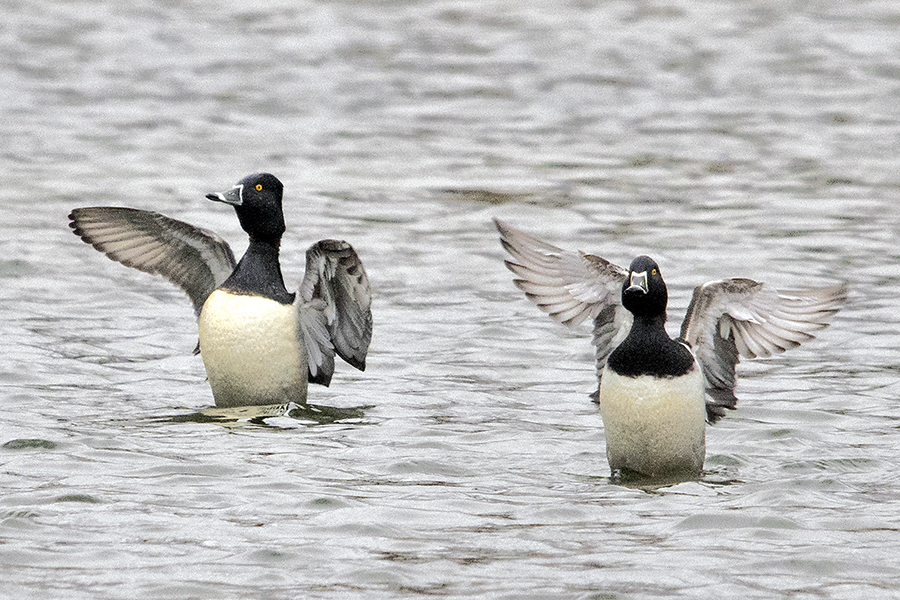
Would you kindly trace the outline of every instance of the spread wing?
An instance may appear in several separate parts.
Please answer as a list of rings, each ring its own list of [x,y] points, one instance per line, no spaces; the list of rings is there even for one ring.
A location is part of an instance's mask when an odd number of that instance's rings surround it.
[[[308,248],[306,256],[306,270],[297,298],[302,338],[307,350],[311,382],[328,385],[334,373],[334,353],[359,370],[365,370],[365,360],[372,334],[371,293],[369,282],[364,268],[354,249],[347,242],[335,240],[323,240]]]
[[[507,268],[518,276],[513,282],[533,302],[553,319],[568,326],[576,326],[588,318],[594,319],[593,338],[598,376],[601,374],[609,355],[626,336],[631,327],[632,315],[621,306],[621,289],[627,274],[626,270],[600,257],[580,252],[563,250],[494,219],[504,248],[513,259],[505,261]]]
[[[848,296],[847,284],[808,290],[780,291],[750,279],[728,279],[704,284],[696,288],[681,329],[681,338],[689,343],[701,365],[706,382],[708,420],[712,424],[725,415],[725,409],[734,409],[737,401],[734,392],[736,380],[735,368],[740,358],[767,357],[784,351],[814,338],[813,332],[825,328]]]
[[[156,213],[136,209],[115,207],[75,208],[69,215],[69,225],[80,238],[111,259],[146,273],[161,275],[184,290],[190,298],[198,317],[207,296],[228,278],[237,263],[228,244],[215,233]]]

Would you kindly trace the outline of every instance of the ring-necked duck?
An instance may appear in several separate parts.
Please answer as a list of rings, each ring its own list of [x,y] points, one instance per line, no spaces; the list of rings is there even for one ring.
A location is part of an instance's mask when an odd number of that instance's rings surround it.
[[[371,294],[367,275],[354,249],[344,241],[322,240],[307,249],[305,275],[297,293],[286,291],[279,262],[280,241],[285,229],[282,207],[283,184],[271,174],[263,173],[247,176],[224,193],[208,194],[208,199],[232,205],[251,242],[239,263],[227,243],[214,233],[157,213],[128,208],[96,207],[74,209],[69,216],[74,233],[113,260],[151,274],[160,274],[183,289],[189,295],[199,319],[199,351],[203,360],[217,406],[222,407],[306,402],[308,381],[328,386],[334,372],[334,354],[363,371],[372,329]]]
[[[671,339],[665,331],[667,292],[658,264],[647,256],[636,257],[627,270],[594,255],[562,250],[494,219],[503,246],[512,258],[505,264],[518,277],[514,282],[533,303],[555,320],[572,327],[591,317],[599,386],[593,397],[598,401],[605,431],[608,459],[611,471],[657,477],[699,474],[705,459],[705,422],[714,423],[737,405],[735,367],[740,358],[767,357],[814,338],[812,332],[825,328],[848,295],[847,284],[800,291],[780,291],[750,279],[728,279],[710,282],[696,288],[677,340]]]

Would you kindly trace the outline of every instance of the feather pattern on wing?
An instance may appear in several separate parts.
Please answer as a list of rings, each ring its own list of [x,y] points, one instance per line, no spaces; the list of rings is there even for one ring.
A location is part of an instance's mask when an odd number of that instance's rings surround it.
[[[115,207],[89,207],[74,209],[70,214],[70,226],[81,239],[113,260],[146,273],[161,275],[184,290],[190,298],[198,316],[209,294],[225,281],[234,269],[236,262],[232,251],[227,243],[215,233],[157,213],[135,209]]]
[[[506,267],[518,277],[513,282],[533,302],[553,319],[568,326],[576,326],[590,317],[594,321],[593,337],[598,377],[601,373],[609,355],[628,333],[633,317],[621,306],[621,292],[623,283],[627,276],[626,270],[598,256],[561,249],[494,219],[495,225],[500,233],[502,245],[513,259],[505,261]]]
[[[306,255],[306,271],[298,295],[298,309],[301,313],[300,323],[309,357],[310,381],[328,386],[334,370],[334,353],[359,370],[365,370],[365,360],[372,334],[371,291],[366,272],[358,256],[350,244],[336,240],[322,240],[309,248]]]
[[[713,423],[725,415],[725,409],[734,409],[737,401],[734,392],[736,380],[735,368],[740,358],[767,357],[784,351],[814,338],[813,333],[826,327],[847,297],[848,289],[846,284],[816,289],[781,291],[749,279],[728,279],[706,283],[696,288],[681,330],[681,338],[690,344],[701,366],[706,382],[708,420]]]

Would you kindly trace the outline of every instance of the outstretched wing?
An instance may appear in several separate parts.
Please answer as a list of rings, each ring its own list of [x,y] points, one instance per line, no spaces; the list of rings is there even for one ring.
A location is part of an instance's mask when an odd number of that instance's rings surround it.
[[[513,282],[533,302],[553,319],[568,326],[576,326],[590,317],[594,321],[593,338],[598,376],[601,374],[609,355],[626,336],[631,327],[632,315],[621,306],[621,292],[623,283],[627,276],[626,270],[598,256],[561,249],[494,219],[495,225],[500,233],[502,245],[513,259],[505,261],[507,268],[519,277]]]
[[[75,208],[69,215],[69,225],[80,238],[113,260],[146,273],[161,275],[185,291],[193,303],[195,312],[198,316],[207,297],[228,278],[237,263],[228,244],[215,233],[157,213],[130,208],[110,207]]]
[[[750,279],[727,279],[707,283],[696,288],[681,330],[681,338],[690,344],[701,366],[706,382],[708,421],[714,423],[725,415],[725,409],[734,409],[737,402],[734,392],[736,380],[735,369],[740,357],[750,358],[767,357],[784,351],[814,338],[813,332],[826,328],[847,297],[848,289],[846,284],[807,290],[780,291]]]
[[[311,382],[328,385],[334,372],[334,353],[359,370],[364,370],[366,356],[372,334],[371,291],[365,270],[358,256],[349,243],[336,240],[323,240],[308,248],[306,256],[306,270],[297,298],[302,338],[307,350]]]

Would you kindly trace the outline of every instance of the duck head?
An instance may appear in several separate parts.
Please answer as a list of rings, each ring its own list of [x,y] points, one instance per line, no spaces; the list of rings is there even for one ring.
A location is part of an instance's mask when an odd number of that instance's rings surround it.
[[[279,240],[285,231],[285,226],[282,206],[283,184],[274,176],[268,173],[256,173],[242,179],[230,189],[222,193],[213,193],[205,195],[208,199],[233,205],[243,229],[252,239],[265,240]]]
[[[622,305],[637,317],[644,317],[651,318],[665,315],[667,303],[667,289],[661,275],[659,267],[655,261],[647,256],[639,256],[633,260],[629,268],[629,272],[622,289]]]

